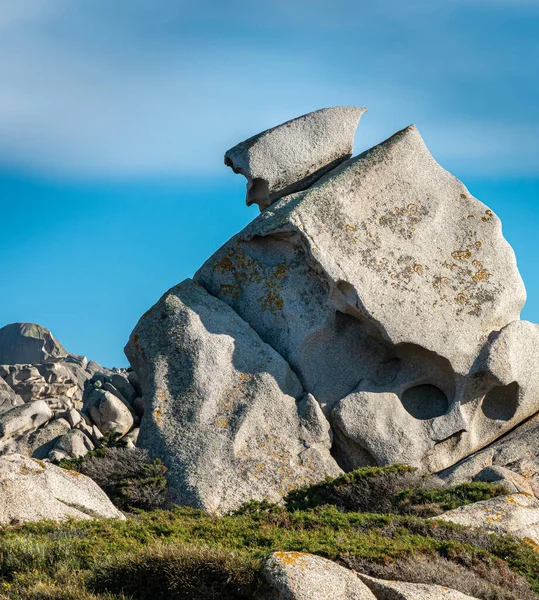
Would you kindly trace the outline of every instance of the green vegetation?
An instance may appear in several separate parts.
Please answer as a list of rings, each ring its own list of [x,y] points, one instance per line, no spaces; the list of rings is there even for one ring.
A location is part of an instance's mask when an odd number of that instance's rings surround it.
[[[293,551],[315,553],[371,575],[446,585],[485,600],[530,600],[539,598],[539,553],[523,542],[448,523],[392,513],[346,512],[328,504],[316,506],[313,498],[328,499],[321,492],[343,483],[367,480],[376,487],[376,479],[416,473],[395,468],[368,471],[362,470],[290,495],[286,508],[266,503],[250,503],[234,514],[220,517],[185,508],[135,512],[125,521],[71,521],[60,524],[45,522],[6,527],[0,530],[0,597],[24,600],[148,600],[214,600],[255,598],[262,584],[259,572],[260,560],[273,551]],[[495,485],[488,492],[488,484],[480,493],[476,487],[445,493],[426,493],[426,486],[417,497],[400,489],[395,493],[407,507],[428,504],[441,507],[497,493]],[[294,504],[301,500],[310,504],[309,508],[298,509]]]

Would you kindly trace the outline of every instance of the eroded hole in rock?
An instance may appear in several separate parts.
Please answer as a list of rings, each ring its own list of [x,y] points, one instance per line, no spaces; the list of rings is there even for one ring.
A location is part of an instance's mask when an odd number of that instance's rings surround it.
[[[516,413],[518,406],[519,388],[518,383],[514,382],[506,386],[499,386],[495,387],[489,391],[483,400],[481,407],[483,412],[486,417],[495,420],[499,420],[508,421],[512,419]]]
[[[268,181],[260,178],[253,179],[250,179],[247,184],[247,198],[246,202],[248,207],[255,203],[258,204],[261,211],[271,205],[271,202],[269,196],[269,186]]]
[[[440,389],[433,385],[427,384],[411,387],[402,394],[401,401],[404,407],[410,415],[419,420],[427,420],[442,416],[446,413],[449,407],[449,403],[447,397]]]

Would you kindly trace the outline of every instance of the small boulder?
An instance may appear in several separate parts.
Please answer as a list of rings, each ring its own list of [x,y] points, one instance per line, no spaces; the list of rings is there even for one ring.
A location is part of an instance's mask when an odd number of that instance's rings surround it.
[[[93,480],[79,473],[62,469],[49,463],[15,454],[0,457],[0,524],[5,525],[48,519],[55,521],[62,521],[69,518],[84,519],[102,518],[125,519],[121,512],[117,510],[105,494]]]
[[[272,600],[376,600],[376,597],[354,572],[319,556],[298,552],[276,552],[266,558],[263,565],[262,574],[270,588],[267,592],[268,598]]]
[[[0,414],[2,414],[17,406],[24,404],[24,402],[20,396],[16,394],[13,390],[4,380],[0,375]]]
[[[78,458],[85,456],[90,451],[94,449],[94,445],[87,435],[80,430],[76,429],[73,429],[56,440],[53,448],[49,453],[48,458],[53,461]]]
[[[533,496],[522,493],[498,497],[455,508],[435,518],[439,520],[448,521],[462,525],[481,528],[494,533],[502,535],[506,534],[523,539],[536,547],[539,547],[539,501]]]
[[[8,438],[39,427],[49,421],[54,416],[46,402],[42,400],[33,401],[11,409],[0,416],[0,439]]]
[[[129,432],[134,424],[133,416],[131,411],[124,402],[110,392],[102,389],[94,389],[89,395],[85,403],[84,410],[88,412],[94,424],[98,426],[99,430],[103,433],[110,431],[114,431],[118,433],[122,436]]]

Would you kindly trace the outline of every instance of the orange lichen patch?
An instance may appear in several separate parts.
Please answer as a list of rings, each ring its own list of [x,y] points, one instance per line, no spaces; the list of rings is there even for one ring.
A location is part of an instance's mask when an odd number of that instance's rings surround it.
[[[462,199],[467,199],[467,198],[466,194],[462,193],[460,195],[461,200]]]
[[[414,264],[413,267],[413,271],[418,274],[423,274],[424,268],[422,265],[418,264]]]
[[[154,421],[155,419],[156,424],[160,425],[162,422],[162,414],[160,410],[159,409],[155,409],[153,412],[154,416]]]
[[[348,232],[356,232],[358,231],[357,227],[354,226],[349,224],[346,224],[345,227],[345,231]]]
[[[215,422],[218,427],[223,428],[227,428],[229,427],[229,423],[227,419],[223,418],[218,418]]]
[[[476,248],[481,248],[482,246],[482,242],[480,241],[475,241],[474,244]]]
[[[137,344],[140,338],[141,337],[137,334],[135,334],[133,340],[135,344]]]
[[[305,553],[299,552],[276,552],[274,555],[276,559],[284,565],[297,566],[303,567],[308,565],[308,561],[309,555]]]
[[[525,538],[522,538],[524,542],[530,545],[537,551],[539,551],[539,544],[535,541],[532,539],[528,537],[523,537]]]
[[[487,270],[483,268],[479,270],[478,270],[472,278],[473,282],[487,282],[492,276],[492,274],[487,271]]]
[[[466,304],[468,301],[468,299],[466,295],[462,293],[460,293],[455,297],[455,301],[459,303],[460,304]]]
[[[465,261],[463,260],[468,260],[471,256],[471,251],[467,248],[464,250],[457,250],[452,252],[451,255],[454,260]]]
[[[486,217],[485,215],[481,218],[482,222],[488,222],[492,221],[494,217],[494,213],[490,210],[488,208],[485,212]]]

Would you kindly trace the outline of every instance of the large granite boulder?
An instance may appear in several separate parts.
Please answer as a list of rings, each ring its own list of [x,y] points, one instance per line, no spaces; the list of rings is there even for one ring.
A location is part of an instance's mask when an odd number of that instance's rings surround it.
[[[23,456],[14,454],[0,457],[0,524],[9,524],[46,519],[58,521],[70,518],[83,519],[102,518],[125,519],[95,482],[82,474],[62,469],[51,464]]]
[[[518,318],[525,299],[525,290],[517,268],[514,253],[502,235],[499,218],[432,158],[416,128],[412,126],[325,175],[307,190],[280,199],[215,253],[195,275],[196,282],[227,304],[288,362],[306,390],[314,395],[335,428],[335,452],[342,466],[348,469],[367,464],[407,463],[438,471],[476,451],[539,410],[538,394],[519,391],[515,402],[515,386],[499,383],[500,377],[476,363],[490,345],[489,336]],[[516,408],[509,418],[487,407],[507,403]],[[535,390],[535,379],[517,386]]]
[[[138,374],[147,405],[141,425],[137,445],[148,449],[153,456],[162,458],[167,466],[170,488],[177,503],[222,513],[232,510],[251,499],[279,501],[290,489],[338,474],[340,470],[329,454],[330,441],[329,426],[314,398],[306,393],[285,360],[259,337],[255,331],[224,303],[189,279],[167,292],[141,319],[130,337],[125,353]]]
[[[68,354],[64,347],[55,339],[50,331],[39,325],[31,323],[13,323],[0,328],[0,364],[19,364],[39,362],[52,358],[64,356]]]
[[[238,173],[242,174],[248,179],[246,205],[258,204],[261,211],[283,196],[305,189],[311,185],[324,174],[352,156],[355,132],[361,116],[366,112],[366,108],[341,106],[324,109],[312,112],[265,131],[239,144],[225,153],[225,164]]]
[[[310,554],[298,552],[275,552],[264,560],[262,571],[262,575],[268,587],[266,592],[268,600],[373,600],[377,598],[355,573],[329,560]]]

